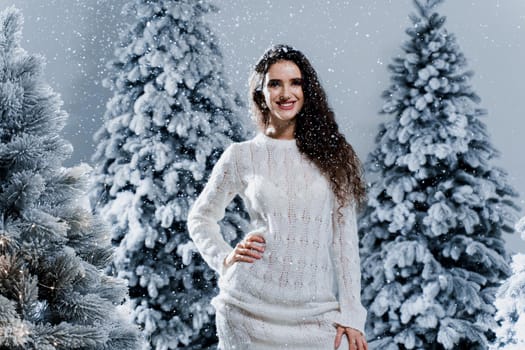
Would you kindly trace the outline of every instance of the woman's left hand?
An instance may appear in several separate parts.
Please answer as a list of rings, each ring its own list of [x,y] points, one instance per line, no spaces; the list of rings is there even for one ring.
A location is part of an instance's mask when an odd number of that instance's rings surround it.
[[[344,335],[348,338],[349,350],[368,350],[368,345],[364,336],[363,333],[356,329],[349,327],[344,327],[337,324],[337,331],[334,345],[335,349],[338,349],[341,343],[342,337]]]

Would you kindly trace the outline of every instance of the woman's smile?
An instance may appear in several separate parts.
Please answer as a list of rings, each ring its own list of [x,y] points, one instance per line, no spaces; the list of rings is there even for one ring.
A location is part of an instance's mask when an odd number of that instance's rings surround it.
[[[287,101],[283,102],[277,102],[278,105],[280,109],[285,110],[292,110],[294,108],[296,101]]]

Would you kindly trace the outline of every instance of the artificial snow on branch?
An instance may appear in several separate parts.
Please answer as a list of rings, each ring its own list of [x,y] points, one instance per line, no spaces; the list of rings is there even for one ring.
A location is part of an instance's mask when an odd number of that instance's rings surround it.
[[[97,216],[92,215],[83,203],[87,201],[87,189],[90,167],[84,164],[73,168],[64,168],[61,163],[72,154],[72,146],[59,135],[65,124],[68,115],[61,109],[62,103],[58,95],[45,82],[43,76],[43,58],[28,54],[20,47],[22,16],[18,10],[10,8],[0,13],[0,134],[2,142],[0,146],[0,286],[0,349],[20,350],[24,349],[53,350],[63,349],[108,350],[138,349],[140,345],[138,330],[120,310],[125,310],[124,303],[127,298],[127,289],[122,280],[106,276],[104,270],[109,265],[112,249],[108,232]]]

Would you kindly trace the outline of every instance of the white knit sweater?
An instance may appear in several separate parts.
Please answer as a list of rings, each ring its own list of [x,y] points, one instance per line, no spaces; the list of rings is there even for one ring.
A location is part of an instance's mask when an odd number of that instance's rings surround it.
[[[364,331],[366,312],[360,301],[360,268],[355,208],[351,205],[342,209],[344,223],[337,220],[337,202],[328,182],[318,169],[299,152],[294,140],[278,140],[259,133],[253,140],[229,145],[215,166],[206,186],[192,207],[188,217],[188,227],[190,235],[206,262],[219,273],[220,294],[211,302],[219,309],[222,305],[234,305],[260,320],[287,322],[304,321],[324,314],[329,316],[332,322]],[[250,216],[253,232],[261,234],[266,239],[266,248],[262,258],[252,263],[239,262],[226,269],[223,264],[225,258],[233,249],[222,237],[218,223],[223,218],[225,208],[237,193],[242,197]]]

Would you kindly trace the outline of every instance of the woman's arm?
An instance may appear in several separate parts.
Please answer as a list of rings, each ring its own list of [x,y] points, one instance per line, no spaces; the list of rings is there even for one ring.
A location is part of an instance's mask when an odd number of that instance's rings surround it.
[[[334,232],[332,245],[334,256],[334,260],[338,289],[338,297],[340,305],[340,318],[334,322],[341,326],[354,328],[364,333],[364,328],[367,314],[366,310],[361,303],[361,278],[358,235],[357,229],[355,205],[352,203],[341,209],[343,215],[342,222],[338,218],[339,215],[337,211],[338,205],[337,202],[334,207],[333,218]]]
[[[220,227],[218,223],[224,216],[226,207],[241,189],[241,184],[237,170],[236,155],[236,148],[239,144],[231,144],[223,153],[213,169],[209,179],[205,187],[191,208],[187,219],[187,223],[189,234],[206,263],[212,268],[222,275],[224,271],[224,260],[233,249],[224,239],[220,231]]]

